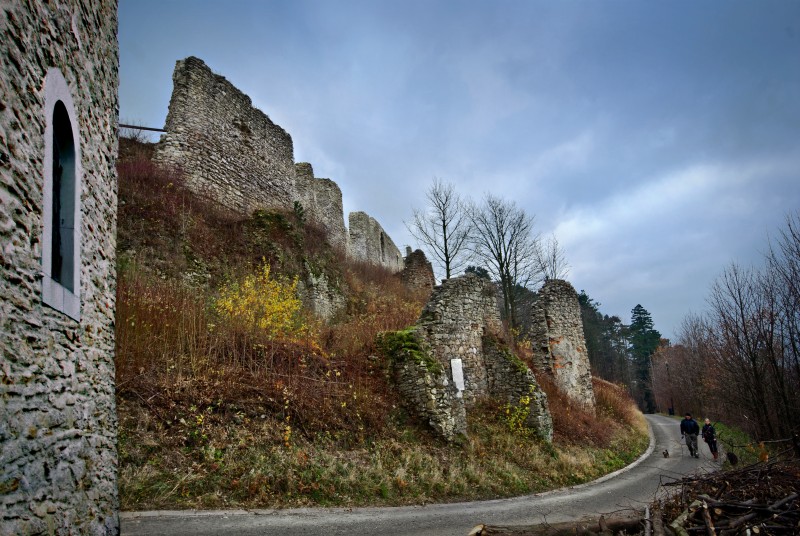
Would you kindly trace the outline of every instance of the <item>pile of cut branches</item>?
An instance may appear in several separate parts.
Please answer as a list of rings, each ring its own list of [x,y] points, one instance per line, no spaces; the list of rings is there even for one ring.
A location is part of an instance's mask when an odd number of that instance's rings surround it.
[[[797,461],[777,461],[761,463],[735,470],[691,476],[663,485],[668,488],[673,487],[671,498],[661,504],[661,516],[669,529],[681,536],[696,534],[718,535],[733,534],[800,534],[800,468]]]
[[[734,470],[692,475],[673,482],[663,483],[659,494],[662,498],[642,513],[638,512],[618,518],[596,518],[564,523],[527,526],[498,526],[480,525],[474,528],[469,536],[562,536],[579,534],[612,536],[627,535],[661,536],[728,535],[785,535],[800,534],[800,465],[797,460],[784,460],[761,463]]]

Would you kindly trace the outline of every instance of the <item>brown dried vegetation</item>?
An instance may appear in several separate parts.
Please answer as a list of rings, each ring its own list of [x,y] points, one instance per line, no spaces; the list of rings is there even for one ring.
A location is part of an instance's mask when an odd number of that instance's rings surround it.
[[[641,433],[633,438],[624,424],[626,443],[605,444],[587,415],[577,419],[589,428],[579,432],[598,447],[577,447],[565,419],[564,444],[555,448],[507,433],[499,410],[490,404],[471,421],[468,444],[455,447],[438,440],[404,411],[392,387],[389,361],[374,347],[378,332],[403,330],[418,320],[425,297],[409,293],[395,276],[381,268],[349,261],[328,246],[324,232],[299,211],[279,212],[259,211],[249,217],[238,216],[187,190],[178,171],[166,171],[150,163],[149,146],[122,140],[119,168],[119,204],[116,368],[119,422],[120,490],[123,508],[392,504],[491,497],[536,491],[587,480],[626,464],[643,449]],[[221,287],[235,284],[267,263],[276,281],[288,283],[308,270],[324,273],[331,284],[343,290],[348,299],[346,315],[325,326],[310,316],[302,317],[303,337],[272,338],[221,313],[216,301]]]

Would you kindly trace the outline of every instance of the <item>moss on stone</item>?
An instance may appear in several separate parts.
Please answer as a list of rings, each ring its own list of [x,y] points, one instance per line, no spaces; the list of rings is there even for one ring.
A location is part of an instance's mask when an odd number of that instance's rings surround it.
[[[443,372],[442,365],[425,351],[420,344],[413,329],[390,332],[383,332],[378,335],[377,342],[378,347],[388,356],[394,360],[402,360],[411,359],[425,366],[426,370],[431,373],[437,375]]]
[[[484,348],[489,349],[504,357],[508,361],[521,373],[525,374],[530,371],[529,366],[513,353],[509,347],[501,340],[494,336],[489,335],[483,337]]]

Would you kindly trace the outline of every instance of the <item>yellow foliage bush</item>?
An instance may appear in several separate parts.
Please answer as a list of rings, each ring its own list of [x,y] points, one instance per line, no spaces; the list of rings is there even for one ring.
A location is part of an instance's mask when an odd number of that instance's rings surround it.
[[[215,303],[216,310],[224,316],[241,323],[248,328],[260,330],[270,339],[294,342],[300,341],[309,334],[309,329],[304,320],[302,313],[302,304],[297,295],[298,278],[288,281],[282,281],[271,277],[269,264],[264,264],[253,274],[247,275],[240,281],[227,284],[220,289],[219,296]]]

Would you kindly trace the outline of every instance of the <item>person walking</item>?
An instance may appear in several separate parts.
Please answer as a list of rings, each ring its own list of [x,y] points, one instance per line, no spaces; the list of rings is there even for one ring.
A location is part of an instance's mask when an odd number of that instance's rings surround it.
[[[680,422],[681,437],[684,439],[692,457],[699,458],[698,445],[697,440],[700,430],[698,423],[693,419],[691,413],[686,412],[684,419]]]
[[[715,461],[717,461],[718,457],[718,452],[716,434],[715,429],[711,422],[709,418],[706,418],[701,433],[703,440],[707,443]]]

